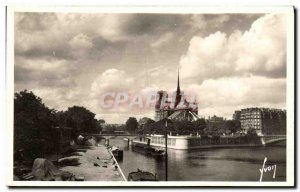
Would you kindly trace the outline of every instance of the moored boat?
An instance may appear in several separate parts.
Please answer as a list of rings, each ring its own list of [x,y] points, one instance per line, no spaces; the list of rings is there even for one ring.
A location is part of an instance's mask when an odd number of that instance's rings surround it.
[[[165,155],[165,151],[161,149],[151,148],[150,150],[150,154],[153,156],[161,156]]]
[[[132,147],[132,151],[141,153],[147,155],[151,154],[150,153],[149,149],[147,149],[149,148],[145,146],[141,146],[137,145],[138,146],[133,145]]]
[[[123,159],[123,150],[122,150],[117,147],[113,146],[111,149],[112,154],[113,154],[116,159]]]
[[[128,174],[128,181],[157,181],[156,174],[150,173],[152,172],[143,171],[139,169],[135,172],[132,172]]]
[[[165,151],[161,149],[156,148],[146,145],[148,144],[138,143],[133,143],[132,147],[132,151],[138,152],[146,155],[158,157],[163,156],[165,153]]]

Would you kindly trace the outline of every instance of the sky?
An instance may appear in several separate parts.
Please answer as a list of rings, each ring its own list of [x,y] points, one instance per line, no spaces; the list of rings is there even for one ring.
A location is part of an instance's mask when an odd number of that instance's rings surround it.
[[[171,92],[176,90],[178,70],[180,75],[180,85],[183,92],[195,94],[198,105],[198,111],[200,118],[215,115],[231,119],[235,110],[250,107],[286,108],[286,16],[282,14],[122,14],[56,13],[15,13],[15,93],[25,89],[35,92],[48,107],[60,110],[65,110],[75,105],[85,107],[94,113],[98,119],[103,119],[108,123],[124,123],[130,117],[147,117],[154,118],[154,106],[146,106],[148,93],[155,93],[159,90],[165,90]],[[103,103],[115,103],[118,96],[120,100],[128,99],[110,108],[104,108]],[[103,101],[105,93],[110,95],[109,99]]]

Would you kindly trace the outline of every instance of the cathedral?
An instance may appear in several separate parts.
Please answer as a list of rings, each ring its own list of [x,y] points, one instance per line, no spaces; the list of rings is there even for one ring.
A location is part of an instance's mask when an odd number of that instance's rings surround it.
[[[196,100],[191,102],[187,101],[184,94],[180,89],[179,72],[178,73],[177,89],[170,98],[167,92],[165,91],[158,91],[156,98],[155,111],[155,121],[158,121],[166,118],[172,120],[183,120],[194,121],[198,119],[199,119],[198,114],[198,105],[196,101]]]

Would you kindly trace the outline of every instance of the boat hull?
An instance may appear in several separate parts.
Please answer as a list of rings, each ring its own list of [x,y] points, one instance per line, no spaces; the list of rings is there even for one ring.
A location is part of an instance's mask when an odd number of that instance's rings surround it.
[[[146,145],[148,144],[140,143],[133,143],[132,147],[132,151],[142,153],[142,154],[151,156],[158,157],[164,156],[164,151],[162,150],[157,149],[153,147]]]

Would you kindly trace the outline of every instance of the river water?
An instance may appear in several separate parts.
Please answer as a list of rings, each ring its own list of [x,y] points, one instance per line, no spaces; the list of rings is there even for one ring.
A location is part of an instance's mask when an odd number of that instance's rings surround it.
[[[263,147],[233,148],[204,149],[198,150],[176,150],[168,149],[168,180],[171,181],[259,181],[261,174],[260,169],[262,168],[265,157],[267,158],[265,167],[269,166],[276,165],[276,171],[275,178],[273,178],[274,171],[263,173],[262,181],[286,181],[286,150],[285,143],[280,144],[275,146]],[[138,168],[145,171],[156,173],[159,180],[164,181],[165,179],[165,162],[164,158],[156,158],[132,151],[130,147],[127,146],[127,142],[124,142],[123,139],[111,139],[109,144],[117,146],[123,150],[123,160],[118,162],[123,171],[126,178],[130,172],[134,171]]]

